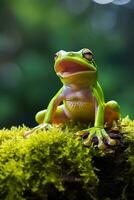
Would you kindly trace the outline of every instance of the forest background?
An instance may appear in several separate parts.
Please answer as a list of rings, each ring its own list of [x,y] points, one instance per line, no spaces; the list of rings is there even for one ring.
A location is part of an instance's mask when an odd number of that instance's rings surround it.
[[[34,118],[35,114],[40,110],[46,108],[50,100],[59,89],[61,84],[53,69],[54,59],[54,54],[61,49],[68,51],[77,51],[85,47],[92,50],[98,67],[99,80],[104,91],[106,101],[114,99],[118,101],[121,107],[122,116],[129,114],[131,118],[134,118],[133,105],[134,107],[134,40],[134,26],[133,22],[134,16],[134,1],[125,0],[58,0],[1,0],[0,3],[0,127],[10,127],[13,125],[25,124],[30,127],[36,125]]]

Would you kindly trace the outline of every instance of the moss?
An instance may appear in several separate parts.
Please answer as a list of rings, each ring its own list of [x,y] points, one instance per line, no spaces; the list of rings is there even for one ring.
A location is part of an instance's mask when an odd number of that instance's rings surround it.
[[[39,131],[38,134],[34,134],[28,139],[24,139],[23,136],[24,131],[26,131],[26,127],[22,127],[16,128],[14,127],[9,130],[0,130],[0,143],[1,141],[0,150],[0,199],[7,199],[11,200],[18,199],[47,199],[48,195],[52,195],[51,189],[58,196],[60,192],[63,197],[66,192],[66,182],[73,182],[80,183],[83,187],[83,191],[85,190],[84,187],[88,187],[88,196],[95,196],[95,187],[97,183],[97,177],[94,172],[94,169],[91,163],[92,161],[92,157],[91,152],[89,148],[84,148],[80,140],[73,137],[73,131],[64,130],[64,132],[59,129],[55,128],[47,132]],[[67,187],[69,187],[68,183]]]
[[[122,128],[121,131],[123,133],[125,141],[127,145],[127,147],[125,151],[124,152],[125,158],[126,156],[127,166],[124,171],[125,183],[125,185],[123,191],[123,198],[126,199],[130,199],[130,200],[134,198],[134,120],[130,120],[128,116],[122,120],[121,125]]]
[[[0,131],[0,199],[5,200],[29,200],[64,199],[97,199],[133,199],[134,193],[131,186],[134,186],[134,122],[127,117],[120,122],[121,126],[120,134],[121,136],[120,142],[118,146],[112,149],[110,148],[103,152],[93,147],[85,148],[82,143],[81,139],[75,138],[73,133],[82,128],[81,124],[73,125],[75,124],[69,124],[61,128],[63,129],[54,128],[48,131],[40,131],[27,139],[23,139],[23,134],[28,128],[24,126],[22,127],[12,127],[11,130],[4,129]]]

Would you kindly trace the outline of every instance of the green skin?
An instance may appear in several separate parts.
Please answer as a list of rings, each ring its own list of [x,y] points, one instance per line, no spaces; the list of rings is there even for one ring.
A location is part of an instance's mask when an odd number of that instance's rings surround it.
[[[94,125],[94,126],[78,132],[75,135],[82,136],[89,131],[89,134],[86,140],[84,140],[84,145],[88,146],[92,144],[93,137],[97,137],[98,141],[98,148],[103,149],[105,148],[104,139],[108,145],[116,145],[116,140],[112,139],[107,133],[104,128],[104,126],[113,127],[113,123],[115,125],[114,128],[116,128],[116,123],[120,117],[120,108],[117,102],[111,101],[105,103],[104,98],[103,92],[101,87],[97,80],[97,67],[93,59],[93,55],[90,50],[85,48],[77,52],[67,52],[62,50],[57,53],[55,57],[55,61],[54,68],[57,75],[60,79],[63,84],[63,86],[51,100],[48,106],[47,110],[40,111],[36,115],[36,120],[39,124],[38,126],[29,131],[25,133],[25,137],[29,136],[32,132],[45,128],[51,128],[51,124],[62,124],[70,120],[73,121],[78,121]],[[62,101],[64,104],[60,105]]]

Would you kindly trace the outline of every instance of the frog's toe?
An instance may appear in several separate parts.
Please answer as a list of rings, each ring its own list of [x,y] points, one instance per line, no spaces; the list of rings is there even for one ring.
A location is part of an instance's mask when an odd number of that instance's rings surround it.
[[[91,146],[92,142],[92,140],[88,138],[87,140],[83,142],[84,146]]]
[[[106,142],[106,144],[110,145],[111,146],[117,145],[115,144],[117,143],[115,139],[113,139],[108,135],[104,129],[102,129],[102,133],[103,137]]]
[[[35,132],[40,131],[38,130],[43,130],[43,129],[47,130],[53,127],[51,126],[53,125],[44,123],[42,124],[41,124],[35,127],[31,130],[25,132],[24,134],[24,138],[28,138],[29,136]]]
[[[27,130],[24,134],[24,138],[28,138],[28,137],[32,132],[32,130],[28,131]]]
[[[115,139],[111,139],[110,136],[107,140],[107,144],[111,146],[115,146],[117,143]]]
[[[106,148],[105,144],[104,143],[103,137],[101,136],[96,137],[98,138],[98,148],[102,150]]]
[[[88,129],[84,129],[86,130],[79,131],[74,134],[76,136],[81,137],[85,137],[89,134],[89,130]]]
[[[91,130],[90,132],[88,129],[89,134],[87,138],[83,143],[85,146],[92,146],[90,145],[94,142],[92,141],[95,135],[95,132]]]
[[[98,144],[98,148],[101,150],[105,149],[106,147],[106,146],[103,141],[100,142],[99,140]]]

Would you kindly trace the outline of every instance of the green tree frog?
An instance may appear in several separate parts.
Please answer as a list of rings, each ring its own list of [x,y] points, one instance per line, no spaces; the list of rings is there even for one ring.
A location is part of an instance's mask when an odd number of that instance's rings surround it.
[[[26,138],[31,133],[40,129],[47,128],[51,127],[54,124],[61,124],[65,123],[70,120],[77,122],[83,122],[89,124],[93,124],[93,126],[84,130],[78,132],[75,134],[81,136],[88,132],[89,134],[86,140],[84,140],[84,145],[88,146],[91,145],[94,137],[97,137],[98,143],[98,148],[105,148],[104,139],[108,145],[115,145],[117,140],[110,138],[110,137],[104,128],[105,124],[108,127],[112,127],[114,123],[118,121],[120,117],[120,107],[116,101],[110,101],[105,103],[103,92],[101,87],[97,79],[97,66],[93,58],[93,54],[90,49],[84,48],[77,52],[68,52],[61,50],[55,54],[55,58],[54,69],[57,75],[60,79],[63,84],[63,86],[50,101],[48,108],[37,113],[35,117],[36,120],[39,125],[24,134]]]

